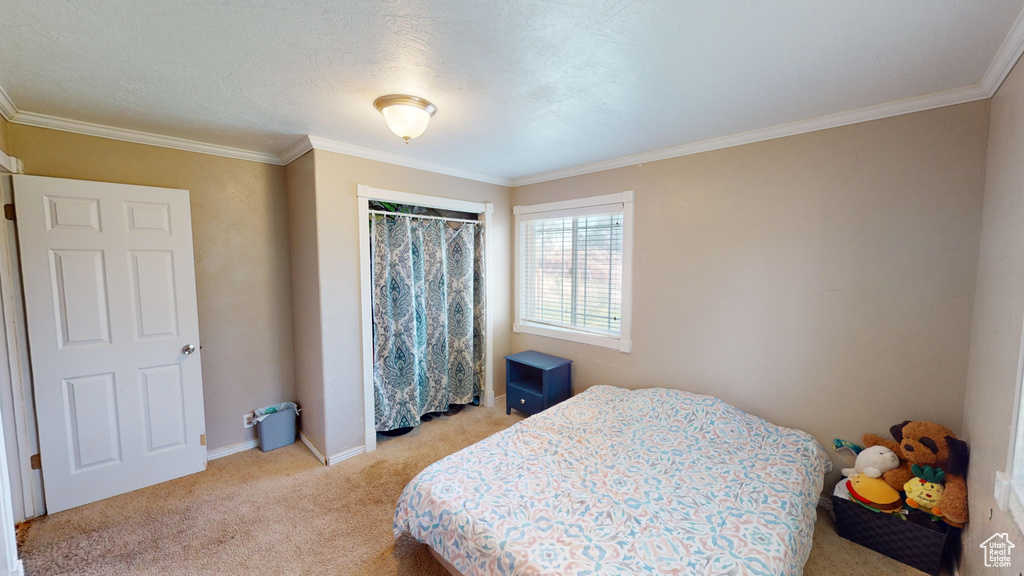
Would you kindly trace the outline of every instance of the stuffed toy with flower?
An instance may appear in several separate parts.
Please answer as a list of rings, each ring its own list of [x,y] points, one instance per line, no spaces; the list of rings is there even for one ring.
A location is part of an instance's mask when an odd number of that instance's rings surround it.
[[[917,464],[912,464],[912,472],[916,475],[903,486],[906,493],[906,503],[912,507],[922,510],[936,517],[942,517],[940,506],[944,493],[944,486],[945,474],[942,470],[927,466],[922,467]]]

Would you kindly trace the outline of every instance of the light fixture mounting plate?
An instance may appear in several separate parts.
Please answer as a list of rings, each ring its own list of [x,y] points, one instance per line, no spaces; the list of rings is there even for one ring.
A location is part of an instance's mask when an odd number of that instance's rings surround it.
[[[383,109],[393,105],[405,105],[417,107],[425,111],[431,116],[435,114],[437,110],[436,106],[425,99],[416,96],[400,94],[391,94],[377,98],[374,102],[374,106],[378,111],[383,112]]]

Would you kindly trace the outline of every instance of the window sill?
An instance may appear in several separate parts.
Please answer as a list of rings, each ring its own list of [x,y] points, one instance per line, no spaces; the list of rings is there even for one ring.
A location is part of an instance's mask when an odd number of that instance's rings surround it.
[[[516,323],[513,327],[514,333],[523,333],[565,340],[602,347],[616,349],[625,353],[631,353],[631,342],[626,338],[607,337],[579,331],[527,323]]]
[[[1024,532],[1024,498],[1022,498],[1022,492],[1024,492],[1024,485],[1019,481],[1012,481],[1011,479],[1009,489],[1009,511],[1010,515],[1023,534]]]

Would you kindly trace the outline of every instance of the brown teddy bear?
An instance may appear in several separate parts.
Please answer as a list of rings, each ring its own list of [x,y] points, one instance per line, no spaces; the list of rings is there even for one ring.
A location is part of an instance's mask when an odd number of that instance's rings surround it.
[[[866,447],[881,445],[890,449],[900,458],[900,466],[883,474],[884,480],[896,490],[902,491],[906,482],[914,477],[911,468],[912,464],[941,468],[945,473],[945,490],[941,504],[941,513],[945,521],[951,525],[961,527],[968,521],[968,509],[967,488],[965,479],[968,463],[969,451],[966,443],[956,438],[950,430],[938,424],[922,421],[906,421],[889,428],[895,441],[886,440],[874,434],[864,434],[863,441]]]

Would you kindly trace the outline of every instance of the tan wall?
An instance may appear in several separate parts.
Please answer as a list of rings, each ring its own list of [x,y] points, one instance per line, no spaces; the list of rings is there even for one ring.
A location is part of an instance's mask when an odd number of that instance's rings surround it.
[[[322,315],[326,421],[326,456],[334,455],[364,443],[361,366],[361,325],[357,201],[357,185],[362,184],[377,188],[464,200],[494,203],[494,278],[495,388],[497,396],[504,393],[504,365],[500,358],[508,353],[511,330],[510,306],[511,266],[511,195],[508,188],[318,150],[314,152],[316,172],[317,232],[319,240],[320,282]]]
[[[964,409],[962,436],[971,446],[969,489],[971,521],[965,532],[963,543],[962,574],[1018,574],[1024,563],[1018,556],[1012,569],[985,568],[979,544],[996,532],[1006,532],[1019,548],[1024,539],[1011,517],[995,508],[993,493],[995,471],[1006,470],[1014,410],[1013,401],[1018,383],[1016,378],[1024,312],[1024,214],[1024,66],[1018,64],[992,100],[983,219],[972,332],[970,360]],[[994,518],[987,519],[991,509]]]
[[[513,189],[515,205],[523,205],[632,190],[636,192],[632,354],[521,333],[512,337],[512,352],[534,349],[573,359],[574,393],[598,384],[638,387],[664,386],[713,395],[778,424],[808,430],[827,448],[835,436],[857,441],[864,432],[886,433],[891,425],[909,418],[933,420],[960,429],[984,181],[988,102],[978,102]]]
[[[321,318],[320,311],[319,267],[316,219],[317,221],[314,154],[310,151],[286,167],[291,260],[292,320],[293,324],[296,398],[302,408],[301,427],[305,436],[323,452],[326,443],[325,428],[326,424],[324,396]]]
[[[9,123],[4,119],[0,117],[0,150],[10,155],[13,155],[12,150],[9,145],[8,137]]]
[[[256,437],[253,430],[242,429],[242,414],[263,406],[294,398],[285,171],[283,167],[130,143],[14,124],[9,126],[9,144],[24,163],[26,174],[56,177],[188,189],[191,197],[199,318],[203,350],[203,369],[208,448],[214,449]]]

